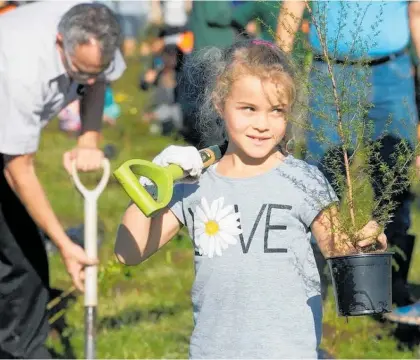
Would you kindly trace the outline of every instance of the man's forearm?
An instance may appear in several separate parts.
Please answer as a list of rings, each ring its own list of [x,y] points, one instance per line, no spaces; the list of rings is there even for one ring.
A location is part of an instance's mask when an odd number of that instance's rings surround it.
[[[99,81],[85,88],[85,92],[80,101],[80,114],[82,126],[82,132],[78,139],[78,146],[82,147],[95,148],[99,146],[100,139],[101,137],[100,132],[102,128],[103,120],[103,113],[105,98],[105,92],[106,86],[105,82],[99,82]]]
[[[305,1],[284,1],[280,9],[278,18],[277,31],[276,33],[277,37],[276,41],[278,46],[285,52],[290,52],[293,50],[293,46],[296,34],[299,28],[304,12],[306,6]]]
[[[55,215],[43,189],[37,177],[31,160],[20,156],[6,160],[8,163],[5,169],[5,175],[8,182],[23,204],[31,217],[40,228],[46,233],[59,249],[63,249],[70,240],[65,233],[63,228]]]
[[[105,99],[105,95],[106,83],[102,81],[96,81],[93,85],[85,86],[84,93],[80,101],[80,113],[82,130],[82,134],[90,131],[100,132],[102,128],[102,123]]]
[[[412,2],[409,6],[409,22],[412,41],[415,48],[418,59],[420,59],[420,3],[418,2]]]

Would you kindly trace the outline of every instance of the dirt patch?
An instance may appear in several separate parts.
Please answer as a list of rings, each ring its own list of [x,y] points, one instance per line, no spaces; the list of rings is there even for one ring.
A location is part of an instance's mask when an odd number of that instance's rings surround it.
[[[129,308],[122,311],[116,315],[105,317],[101,319],[98,325],[98,331],[106,329],[119,329],[132,324],[142,322],[151,322],[156,323],[160,320],[162,316],[166,317],[173,316],[180,311],[181,307],[177,306],[169,307],[164,306],[160,307],[141,310],[137,308]]]

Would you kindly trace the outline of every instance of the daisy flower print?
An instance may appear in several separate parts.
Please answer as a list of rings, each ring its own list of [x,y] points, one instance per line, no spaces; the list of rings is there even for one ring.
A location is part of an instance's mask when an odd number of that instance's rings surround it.
[[[201,200],[201,204],[196,207],[197,222],[194,233],[195,243],[198,249],[199,254],[207,256],[211,259],[215,254],[221,257],[223,250],[227,249],[229,245],[234,245],[238,242],[236,236],[242,233],[240,226],[240,213],[235,212],[233,205],[224,206],[224,198],[222,197],[213,201],[210,206],[208,202],[204,197]]]

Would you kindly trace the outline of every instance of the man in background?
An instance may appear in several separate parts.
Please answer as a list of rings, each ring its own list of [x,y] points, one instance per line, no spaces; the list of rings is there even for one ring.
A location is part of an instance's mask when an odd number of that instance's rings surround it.
[[[59,250],[62,260],[76,288],[83,291],[84,267],[97,263],[97,259],[89,259],[82,248],[68,237],[54,212],[38,179],[34,162],[43,127],[51,120],[68,104],[79,97],[81,102],[82,131],[75,148],[63,155],[63,166],[70,173],[74,161],[78,170],[86,171],[100,169],[104,155],[98,148],[100,138],[106,81],[112,81],[120,77],[125,69],[125,64],[118,49],[120,44],[120,30],[115,16],[106,6],[97,3],[61,2],[34,2],[17,8],[1,16],[0,27],[0,291],[0,358],[50,358],[44,344],[49,332],[47,305],[49,301],[49,274],[47,253],[39,229],[51,239]]]

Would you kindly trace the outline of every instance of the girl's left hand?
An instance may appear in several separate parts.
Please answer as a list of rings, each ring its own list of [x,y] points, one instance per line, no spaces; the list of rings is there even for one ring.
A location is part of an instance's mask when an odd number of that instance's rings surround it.
[[[374,250],[381,252],[385,251],[387,248],[387,238],[376,221],[371,220],[356,234],[361,239],[357,244],[361,249],[374,245],[378,245]]]

